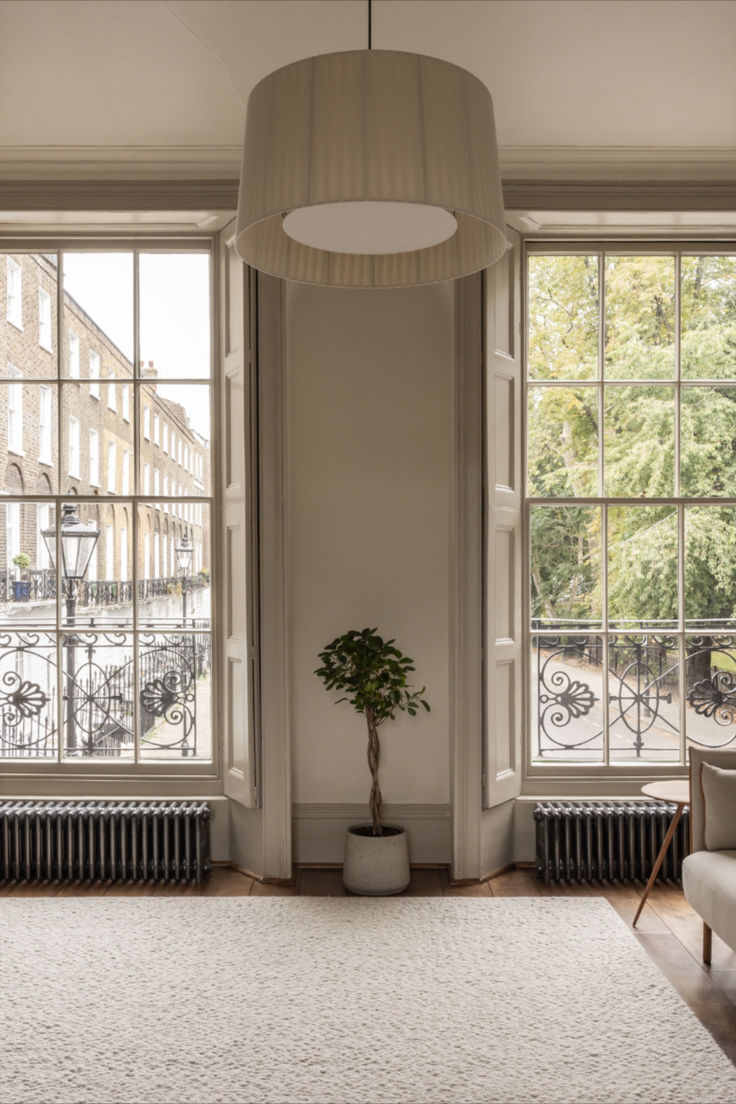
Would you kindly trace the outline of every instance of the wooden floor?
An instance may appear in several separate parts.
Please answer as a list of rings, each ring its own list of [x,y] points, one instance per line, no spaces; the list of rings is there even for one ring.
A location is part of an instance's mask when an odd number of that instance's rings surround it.
[[[687,903],[679,887],[656,883],[634,931],[636,937],[656,964],[736,1065],[736,955],[714,934],[711,968],[704,967],[701,960],[702,921]],[[338,869],[298,869],[294,886],[277,886],[262,884],[228,867],[216,867],[204,887],[146,886],[59,886],[14,885],[0,887],[0,896],[127,896],[131,895],[282,896],[344,896],[345,892]],[[452,886],[444,869],[414,868],[407,896],[462,896],[485,897],[538,896],[602,896],[607,899],[625,923],[630,926],[643,888],[635,885],[597,886],[544,886],[531,870],[516,868],[480,885]]]

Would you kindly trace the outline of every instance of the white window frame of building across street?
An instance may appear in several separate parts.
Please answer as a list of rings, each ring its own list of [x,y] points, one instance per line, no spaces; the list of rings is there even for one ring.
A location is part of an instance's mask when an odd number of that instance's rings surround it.
[[[109,410],[116,412],[117,410],[117,401],[116,397],[117,391],[116,384],[113,377],[107,382],[107,405]],[[124,390],[127,390],[124,385]]]
[[[77,379],[80,377],[80,340],[78,335],[74,331],[69,331],[69,358],[68,373],[70,378]]]
[[[23,456],[24,426],[24,386],[22,382],[7,384],[8,440],[8,451],[17,456]],[[21,380],[22,376],[21,370],[9,362],[7,368],[7,378]]]
[[[89,482],[92,487],[100,487],[99,431],[91,426],[88,431],[89,443]]]
[[[64,760],[61,752],[54,763],[41,760],[0,760],[0,787],[5,794],[26,794],[30,784],[35,792],[49,794],[87,794],[92,779],[99,778],[107,793],[154,796],[222,796],[223,784],[222,708],[218,688],[222,679],[219,608],[221,542],[218,531],[219,512],[217,505],[219,471],[217,422],[220,406],[216,368],[219,356],[218,275],[219,237],[200,233],[138,237],[134,228],[124,241],[116,228],[114,237],[69,234],[43,239],[36,235],[25,244],[19,236],[0,244],[10,270],[16,264],[9,255],[27,252],[48,255],[67,249],[106,254],[130,250],[136,266],[142,254],[200,253],[210,257],[209,321],[212,338],[209,377],[195,382],[210,389],[210,457],[211,485],[197,499],[209,509],[212,574],[212,717],[213,746],[211,760],[184,757],[153,761],[140,757],[136,743],[136,761],[90,759]],[[138,530],[138,504],[147,504],[142,491],[143,467],[143,435],[137,419],[151,381],[138,374],[129,382],[108,372],[106,380],[108,405],[114,410],[117,383],[123,385],[123,414],[130,423],[133,449],[128,458],[127,514],[127,527],[113,554],[128,558],[128,566],[121,565],[121,577],[145,579],[150,576],[153,549],[148,538],[148,558],[136,576],[132,555]],[[69,477],[80,482],[79,494],[58,480],[53,492],[43,497],[42,506],[48,505],[53,526],[72,490],[74,501],[104,508],[105,490],[100,497],[85,492],[81,469],[81,421],[70,413],[64,401],[54,403],[52,413],[58,425],[52,440],[58,440],[62,466],[69,466],[70,445],[73,459]],[[48,374],[58,382],[47,387],[50,393],[68,377],[68,335],[56,344],[56,369]],[[39,502],[39,495],[26,489],[25,493],[11,492],[5,504],[20,517],[21,501]],[[172,575],[177,575],[175,549],[179,535],[171,529],[167,538],[167,562]],[[56,288],[56,317],[52,324],[56,328],[63,324],[63,287]],[[109,521],[101,519],[100,558],[107,553]],[[137,313],[134,324],[134,356],[139,359],[139,319]],[[191,378],[172,378],[165,385],[191,386]],[[138,546],[143,552],[144,536],[141,532]],[[105,433],[99,434],[102,452]],[[106,555],[105,574],[109,571],[109,559]],[[55,632],[63,632],[61,621]]]
[[[6,261],[7,289],[6,302],[6,319],[18,329],[23,330],[22,287],[22,268],[14,258],[7,256]]]
[[[727,240],[694,240],[662,239],[655,243],[620,237],[607,239],[526,241],[524,251],[523,275],[524,291],[523,362],[521,411],[523,442],[522,454],[524,499],[523,522],[523,577],[525,581],[523,623],[523,729],[524,794],[580,793],[611,794],[637,792],[641,784],[652,779],[676,776],[687,777],[687,762],[610,761],[610,750],[601,763],[545,762],[535,761],[532,751],[531,640],[539,632],[531,630],[529,525],[530,507],[534,505],[599,505],[605,512],[610,506],[659,503],[664,500],[635,497],[620,499],[603,494],[581,499],[531,497],[526,493],[527,430],[526,426],[527,396],[530,388],[539,386],[546,381],[528,380],[526,337],[527,258],[532,255],[599,255],[599,302],[598,306],[599,368],[597,380],[584,380],[598,390],[600,413],[606,382],[600,369],[604,338],[605,300],[602,278],[603,255],[636,256],[657,255],[675,258],[676,375],[674,380],[616,380],[622,386],[650,385],[655,382],[672,386],[679,404],[679,394],[684,384],[706,387],[720,381],[694,379],[681,382],[679,309],[680,291],[680,260],[683,256],[736,254],[736,242]],[[696,498],[682,495],[677,482],[673,496],[665,501],[677,508],[679,543],[678,592],[679,597],[678,627],[670,632],[677,637],[681,654],[686,632],[682,591],[684,584],[683,516],[686,505],[710,504],[727,507],[736,505],[736,497]],[[597,636],[605,637],[614,632],[603,619],[601,629],[590,630]],[[601,559],[606,564],[607,550],[604,531],[602,535]],[[679,441],[679,420],[676,416],[673,440]],[[599,423],[599,453],[603,448],[603,429]],[[607,702],[603,701],[604,717],[608,717]],[[575,387],[579,381],[573,380],[565,385]],[[604,736],[604,749],[608,750],[608,739]]]
[[[39,463],[49,466],[53,466],[53,451],[52,447],[53,433],[52,429],[53,405],[52,388],[47,385],[40,385],[39,390]]]
[[[117,474],[116,470],[117,456],[117,445],[115,440],[108,441],[107,458],[107,492],[114,495],[116,492]]]
[[[68,473],[70,478],[81,479],[80,433],[80,420],[70,414],[68,422]]]
[[[52,298],[51,292],[39,286],[39,345],[49,352],[52,352]]]
[[[90,397],[100,400],[100,386],[99,382],[100,374],[100,354],[94,350],[90,350],[89,355],[89,378],[90,376],[89,391]]]

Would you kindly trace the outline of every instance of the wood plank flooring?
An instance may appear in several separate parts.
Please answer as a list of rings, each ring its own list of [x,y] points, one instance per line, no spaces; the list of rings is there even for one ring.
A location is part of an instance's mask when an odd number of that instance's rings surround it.
[[[702,921],[686,902],[678,886],[655,884],[634,933],[645,950],[730,1058],[736,1065],[736,955],[714,934],[711,968],[704,967],[701,960]],[[339,868],[298,868],[293,885],[265,885],[229,867],[216,867],[203,887],[188,887],[140,885],[47,886],[25,885],[0,886],[0,896],[194,896],[345,896]],[[601,896],[608,900],[624,922],[630,927],[643,888],[637,885],[589,886],[544,886],[529,869],[515,868],[481,884],[452,886],[445,869],[414,868],[406,896],[462,896],[485,897],[541,896]]]

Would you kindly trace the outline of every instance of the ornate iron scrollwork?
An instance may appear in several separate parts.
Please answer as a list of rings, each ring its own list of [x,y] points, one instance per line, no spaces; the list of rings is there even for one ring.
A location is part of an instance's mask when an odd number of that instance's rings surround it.
[[[0,713],[4,726],[16,727],[24,720],[38,715],[47,703],[49,698],[38,684],[22,678],[14,671],[6,671],[0,680],[1,687],[0,694]]]

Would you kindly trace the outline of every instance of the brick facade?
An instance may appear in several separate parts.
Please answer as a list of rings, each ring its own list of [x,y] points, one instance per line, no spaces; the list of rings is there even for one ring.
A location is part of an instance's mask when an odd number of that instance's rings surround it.
[[[125,498],[134,492],[134,393],[132,364],[68,293],[64,294],[61,336],[57,326],[57,273],[55,259],[37,254],[11,254],[10,277],[17,284],[17,264],[20,268],[22,314],[20,327],[8,318],[9,306],[17,310],[16,295],[10,305],[8,255],[0,258],[0,494],[33,497],[58,494],[100,496],[100,505],[81,504],[80,518],[96,520],[101,531],[93,571],[99,581],[132,578],[132,503]],[[183,405],[164,397],[153,364],[142,366],[138,376],[150,381],[139,385],[139,493],[168,497],[170,502],[139,507],[137,563],[139,578],[171,577],[177,574],[173,550],[185,533],[195,548],[192,571],[210,568],[210,521],[207,503],[181,503],[181,496],[210,494],[210,445],[192,428]],[[48,566],[38,530],[48,516],[43,503],[23,502],[13,505],[0,501],[0,570],[11,569],[14,549],[27,553],[34,569]],[[71,360],[70,336],[74,337],[80,379]],[[57,341],[62,340],[61,378],[57,380]],[[90,364],[99,364],[99,382],[90,376]],[[53,505],[50,501],[49,523],[53,525]],[[50,329],[50,350],[44,344]],[[121,562],[127,546],[127,565]]]

